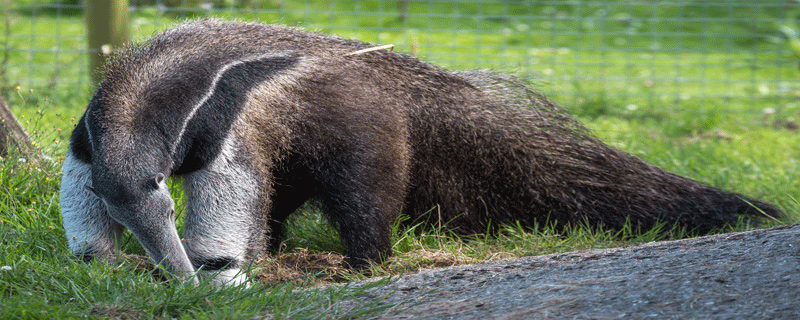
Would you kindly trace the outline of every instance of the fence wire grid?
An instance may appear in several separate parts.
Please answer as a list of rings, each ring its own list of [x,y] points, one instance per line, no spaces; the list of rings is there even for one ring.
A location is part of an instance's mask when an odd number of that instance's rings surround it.
[[[186,19],[213,17],[284,24],[380,44],[394,44],[396,50],[454,70],[487,69],[516,74],[537,83],[542,91],[563,105],[610,104],[630,111],[639,108],[675,107],[736,102],[761,105],[766,113],[778,109],[794,114],[799,114],[800,80],[800,2],[768,0],[703,1],[699,0],[641,1],[588,0],[582,1],[465,0],[393,1],[263,1],[131,0],[129,10],[133,40],[142,39]],[[4,17],[4,49],[0,74],[5,95],[9,90],[36,90],[45,94],[59,95],[68,92],[90,95],[94,84],[89,80],[86,30],[83,1],[7,1],[2,1]],[[731,108],[730,112],[754,112],[752,108]]]

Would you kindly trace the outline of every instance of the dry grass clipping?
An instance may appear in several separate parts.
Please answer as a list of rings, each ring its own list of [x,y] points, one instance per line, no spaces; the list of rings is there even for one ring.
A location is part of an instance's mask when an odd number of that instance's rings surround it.
[[[475,263],[480,260],[467,256],[459,251],[422,248],[403,253],[397,253],[381,264],[366,270],[353,270],[346,264],[346,255],[330,252],[311,252],[302,248],[295,252],[268,255],[255,262],[253,269],[249,273],[251,280],[268,284],[278,284],[282,283],[303,284],[314,286],[363,279],[372,276],[384,276],[415,272],[427,269],[448,267]],[[130,254],[119,254],[115,261],[121,265],[113,271],[118,272],[124,269],[142,273],[150,273],[156,281],[163,281],[167,280],[160,268],[153,264],[149,257]]]
[[[304,249],[300,249],[299,251],[290,253],[281,253],[271,256],[267,256],[256,262],[256,266],[250,274],[252,280],[272,284],[290,282],[296,284],[306,283],[307,281],[311,284],[321,284],[345,281],[348,277],[353,275],[353,271],[345,265],[345,256],[335,253],[328,252],[316,253],[311,253]]]

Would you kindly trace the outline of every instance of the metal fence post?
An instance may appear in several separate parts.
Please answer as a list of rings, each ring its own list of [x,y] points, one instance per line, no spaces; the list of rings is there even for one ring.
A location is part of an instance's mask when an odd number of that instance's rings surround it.
[[[103,80],[103,76],[102,67],[107,56],[115,49],[119,48],[127,42],[130,34],[129,29],[129,23],[128,0],[85,0],[85,11],[88,34],[88,40],[90,59],[89,67],[92,81],[96,84]]]

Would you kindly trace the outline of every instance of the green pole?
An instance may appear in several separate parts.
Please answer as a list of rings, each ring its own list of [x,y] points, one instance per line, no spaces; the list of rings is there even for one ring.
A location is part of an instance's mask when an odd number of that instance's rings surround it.
[[[112,51],[122,47],[129,40],[129,23],[128,0],[85,0],[85,11],[88,34],[89,63],[91,79],[95,85],[103,80],[103,66],[107,57]]]

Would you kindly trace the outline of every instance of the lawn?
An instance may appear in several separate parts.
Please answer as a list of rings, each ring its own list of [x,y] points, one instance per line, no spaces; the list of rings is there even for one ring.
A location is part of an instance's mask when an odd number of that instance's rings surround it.
[[[777,26],[786,12],[768,2],[761,7],[737,2],[730,7],[719,5],[626,6],[623,1],[544,2],[534,8],[524,2],[504,1],[491,5],[480,2],[410,2],[405,9],[396,2],[366,1],[268,3],[249,1],[260,10],[230,6],[220,10],[198,7],[179,12],[145,6],[131,11],[133,37],[140,40],[187,17],[207,16],[287,24],[377,43],[395,43],[395,49],[454,70],[488,68],[521,76],[582,120],[602,140],[669,171],[774,203],[788,212],[783,220],[765,222],[765,226],[800,222],[800,147],[797,125],[800,115],[799,75],[791,50],[776,50],[785,42]],[[11,153],[0,160],[0,303],[0,318],[250,318],[272,314],[277,318],[327,318],[358,317],[336,309],[334,302],[353,298],[359,291],[346,286],[318,288],[316,284],[366,278],[337,266],[342,248],[335,231],[312,207],[301,210],[291,221],[290,238],[284,249],[252,270],[261,281],[250,287],[216,288],[206,284],[195,287],[161,281],[152,271],[138,242],[128,234],[122,250],[131,255],[117,263],[84,263],[69,255],[61,222],[58,195],[60,168],[71,130],[94,91],[87,75],[82,12],[71,6],[55,8],[30,1],[5,2],[5,53],[2,65],[2,95],[31,134],[46,160]],[[444,229],[421,227],[394,230],[394,259],[372,269],[373,275],[398,275],[424,268],[591,248],[609,247],[691,236],[679,230],[626,231],[615,233],[584,226],[560,232],[546,225],[529,230],[510,225],[498,234],[456,238]],[[181,213],[184,199],[177,179],[170,182]],[[359,311],[367,315],[376,306],[364,305]],[[754,226],[741,225],[731,228],[739,230]]]

